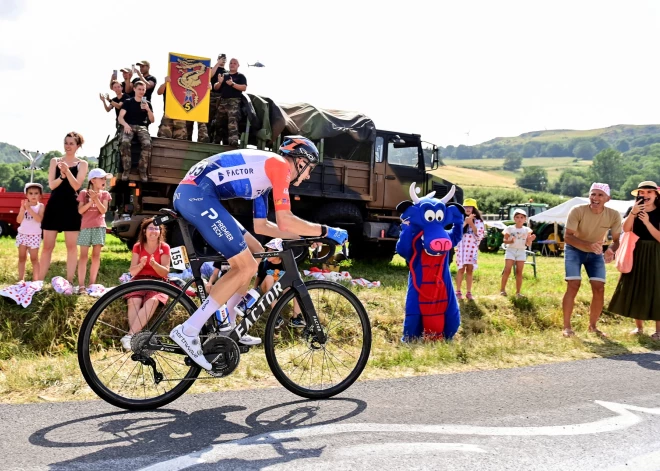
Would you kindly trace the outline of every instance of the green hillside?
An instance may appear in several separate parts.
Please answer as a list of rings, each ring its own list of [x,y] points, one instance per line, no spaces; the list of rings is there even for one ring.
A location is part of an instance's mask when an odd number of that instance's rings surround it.
[[[0,142],[0,163],[14,163],[27,162],[27,160],[19,154],[20,149],[17,147],[7,143]]]
[[[632,140],[638,137],[660,134],[660,125],[616,125],[605,128],[586,130],[552,130],[536,131],[524,133],[516,137],[499,137],[483,143],[481,145],[501,144],[502,145],[523,145],[528,142],[557,143],[568,142],[574,139],[595,138],[600,137],[611,143],[615,143],[622,139]]]

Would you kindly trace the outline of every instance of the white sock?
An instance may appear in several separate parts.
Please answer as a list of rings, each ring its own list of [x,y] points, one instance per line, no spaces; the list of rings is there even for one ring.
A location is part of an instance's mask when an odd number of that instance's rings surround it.
[[[228,309],[231,326],[234,327],[236,324],[236,317],[235,308],[240,302],[243,298],[243,294],[236,293],[228,300],[226,304]]]
[[[210,295],[187,321],[183,322],[183,334],[190,336],[198,336],[202,328],[210,317],[217,311],[220,306]]]

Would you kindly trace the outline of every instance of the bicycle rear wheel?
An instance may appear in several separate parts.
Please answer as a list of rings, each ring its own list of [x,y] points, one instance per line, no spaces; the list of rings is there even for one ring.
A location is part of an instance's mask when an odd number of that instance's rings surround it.
[[[196,310],[196,306],[185,293],[175,304],[175,298],[181,293],[180,289],[164,282],[153,280],[140,280],[127,283],[108,292],[93,305],[82,324],[78,342],[78,359],[82,374],[93,391],[105,401],[118,407],[133,410],[150,410],[168,404],[186,392],[200,373],[200,369],[195,364],[189,365],[185,363],[185,355],[149,349],[147,344],[156,320],[164,309],[170,309],[169,314],[153,334],[151,341],[159,345],[166,344],[177,347],[169,338],[169,333],[173,327],[184,321]],[[143,301],[143,306],[150,306],[149,310],[139,311],[132,308],[134,326],[138,327],[130,342],[130,351],[123,347],[121,340],[129,331],[129,303],[134,305],[145,296],[137,296],[147,292],[156,297],[153,301]]]
[[[309,314],[302,310],[307,326],[297,327],[286,323],[302,306],[296,292],[290,290],[284,293],[271,312],[266,326],[265,341],[265,352],[270,367],[274,375],[283,386],[293,393],[306,398],[317,399],[329,398],[345,390],[359,377],[367,363],[371,345],[371,330],[368,315],[360,301],[351,291],[340,284],[326,281],[309,281],[305,284],[317,314],[319,322],[327,338],[324,344],[318,343],[309,326],[311,322]],[[283,327],[276,331],[275,326],[280,315],[285,321]]]

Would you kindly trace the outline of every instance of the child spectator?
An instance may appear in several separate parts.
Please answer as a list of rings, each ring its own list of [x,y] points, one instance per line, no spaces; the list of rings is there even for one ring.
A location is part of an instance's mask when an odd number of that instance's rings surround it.
[[[170,247],[165,241],[165,226],[154,226],[152,217],[143,219],[140,228],[138,241],[133,248],[131,265],[129,270],[132,280],[147,279],[155,279],[167,281],[170,267]],[[143,329],[155,312],[159,303],[165,303],[169,300],[165,294],[152,291],[136,291],[127,295],[129,332],[121,340],[122,346],[127,350],[131,350],[131,340],[133,335]]]
[[[111,199],[110,193],[104,190],[106,183],[106,179],[112,176],[98,167],[89,172],[88,188],[80,192],[77,199],[79,203],[78,211],[82,215],[81,230],[78,237],[77,243],[80,248],[80,253],[78,263],[78,294],[86,294],[85,282],[89,252],[89,247],[92,246],[92,257],[90,270],[89,285],[95,285],[100,265],[101,251],[105,241],[106,228],[105,215],[107,208],[107,204]]]
[[[464,275],[466,278],[466,299],[472,300],[473,271],[477,268],[478,249],[480,241],[484,238],[485,227],[475,199],[471,198],[464,199],[464,206],[466,214],[463,229],[463,237],[460,243],[456,247],[456,262],[458,270],[456,277],[456,295],[459,300],[463,299],[461,291],[461,287]]]
[[[17,230],[16,244],[19,254],[18,269],[20,282],[25,282],[25,270],[28,249],[29,251],[33,273],[33,281],[38,281],[40,273],[38,256],[41,243],[41,221],[43,217],[44,205],[40,201],[43,189],[42,185],[38,183],[26,183],[24,189],[26,195],[26,199],[22,201],[16,221],[20,224]]]
[[[263,259],[259,265],[257,275],[255,281],[255,287],[261,291],[262,295],[271,289],[272,287],[285,273],[282,259],[279,257],[271,257]],[[294,315],[289,322],[289,327],[304,328],[306,324],[302,316],[297,300],[294,297]],[[265,244],[266,252],[283,251],[282,239],[276,238]],[[284,321],[280,316],[277,320],[275,327],[279,329],[283,325]]]
[[[506,289],[506,285],[514,263],[516,264],[516,296],[522,298],[521,289],[523,278],[523,271],[526,258],[526,252],[527,248],[536,238],[529,227],[524,226],[527,219],[527,215],[525,211],[517,208],[514,212],[514,220],[515,224],[507,227],[504,231],[504,244],[507,244],[505,255],[505,267],[502,275],[500,295],[507,296]]]

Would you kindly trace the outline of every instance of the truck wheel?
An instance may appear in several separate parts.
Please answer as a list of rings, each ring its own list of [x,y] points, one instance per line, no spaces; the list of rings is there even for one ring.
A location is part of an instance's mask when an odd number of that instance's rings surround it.
[[[8,224],[4,221],[0,221],[0,237],[9,235],[9,228]]]
[[[363,220],[362,214],[359,209],[355,204],[343,202],[332,202],[321,207],[317,214],[316,219],[317,222],[322,224],[343,226],[346,225],[362,224]]]

